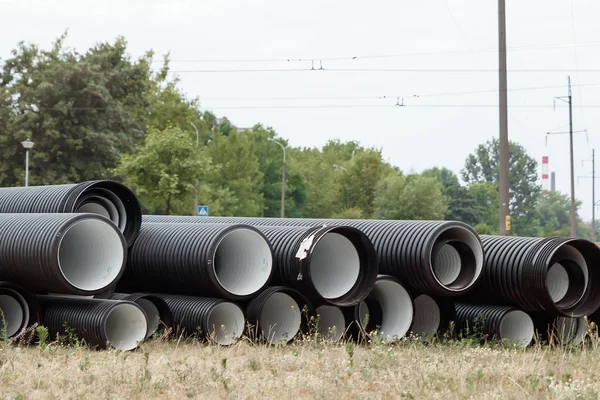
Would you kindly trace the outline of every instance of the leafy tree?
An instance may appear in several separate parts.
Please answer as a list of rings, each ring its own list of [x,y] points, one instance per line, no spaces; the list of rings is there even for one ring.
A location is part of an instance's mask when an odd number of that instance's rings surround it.
[[[148,209],[163,212],[168,215],[174,212],[188,214],[191,207],[191,194],[193,193],[195,180],[203,178],[202,174],[212,173],[210,159],[203,154],[195,152],[191,135],[177,127],[170,127],[163,130],[151,129],[144,142],[137,150],[135,154],[122,156],[121,161],[115,172],[124,178],[125,183],[133,189],[144,206]]]
[[[537,162],[528,155],[523,147],[516,143],[510,141],[509,145],[510,185],[510,213],[512,217],[511,226],[513,232],[518,235],[525,236],[535,236],[539,229],[539,223],[536,208],[537,201],[540,193],[540,187],[537,182]],[[463,179],[467,184],[487,182],[491,182],[498,185],[499,173],[499,140],[495,138],[478,146],[473,154],[469,155],[461,172]]]
[[[208,155],[214,164],[219,166],[218,170],[206,176],[205,182],[212,191],[227,193],[227,201],[221,201],[219,214],[230,216],[263,216],[264,200],[260,191],[263,175],[260,170],[260,165],[255,150],[253,140],[245,134],[233,131],[227,136],[219,132],[215,133],[214,137],[206,147]],[[199,198],[210,197],[202,192]]]
[[[477,206],[474,198],[467,188],[460,185],[458,178],[453,172],[446,168],[442,168],[435,167],[421,173],[425,176],[436,178],[441,185],[443,194],[448,198],[448,210],[445,216],[445,220],[458,220],[473,225],[479,221]]]
[[[473,183],[468,187],[468,191],[471,197],[473,198],[477,212],[478,220],[480,224],[484,224],[489,227],[493,227],[491,232],[497,233],[499,200],[498,189],[495,183],[491,182],[484,182],[480,183]]]
[[[570,236],[570,197],[559,192],[546,192],[541,194],[537,209],[540,217],[541,233],[544,236]],[[590,240],[593,240],[593,234],[592,227],[588,224],[584,222],[577,216],[577,221],[576,232],[578,237]],[[577,210],[581,206],[581,202],[577,200],[576,204]]]
[[[446,197],[442,195],[442,188],[436,178],[420,175],[414,175],[404,176],[397,174],[385,178],[377,185],[377,193],[375,203],[375,210],[374,217],[378,219],[430,220],[436,220],[443,219],[448,209],[448,202]]]

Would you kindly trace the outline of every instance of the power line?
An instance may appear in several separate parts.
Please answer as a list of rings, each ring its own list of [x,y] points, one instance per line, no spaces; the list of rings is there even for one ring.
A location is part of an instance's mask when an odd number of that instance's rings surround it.
[[[168,60],[172,63],[250,63],[273,62],[281,62],[285,63],[296,62],[331,61],[345,61],[365,59],[377,59],[407,57],[419,56],[442,55],[451,55],[477,53],[484,53],[488,52],[493,53],[497,52],[497,48],[483,48],[481,49],[455,50],[450,50],[423,52],[394,53],[386,54],[364,55],[328,57],[304,57],[260,58],[253,58],[212,59]],[[540,50],[564,48],[579,47],[594,45],[600,45],[600,41],[594,41],[577,44],[543,45],[528,45],[508,47],[507,51],[536,50]],[[163,63],[163,60],[153,60],[153,63]]]
[[[311,100],[378,100],[404,98],[414,97],[418,98],[465,95],[492,93],[496,93],[499,89],[489,89],[485,90],[434,93],[423,94],[399,95],[382,95],[378,96],[374,95],[369,96],[365,95],[361,96],[304,96],[260,97],[216,97],[200,98],[201,101],[280,101]],[[553,85],[549,86],[542,86],[514,88],[508,90],[509,92],[550,89],[563,88],[564,85]],[[596,86],[600,86],[600,82],[595,83],[590,83],[575,85],[571,87]]]
[[[497,73],[498,69],[436,69],[414,68],[317,68],[290,68],[286,69],[222,69],[172,70],[168,73],[255,73],[288,72],[383,72],[399,72],[422,73]],[[513,69],[507,71],[514,73],[561,73],[570,72],[599,73],[600,69],[581,69],[577,70],[569,69]]]

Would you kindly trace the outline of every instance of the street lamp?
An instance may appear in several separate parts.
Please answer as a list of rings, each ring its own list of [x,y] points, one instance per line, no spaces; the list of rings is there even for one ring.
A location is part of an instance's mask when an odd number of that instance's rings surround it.
[[[272,138],[267,138],[268,140],[273,142],[277,144],[282,148],[283,152],[282,174],[282,178],[281,199],[281,219],[286,218],[284,217],[285,211],[285,177],[286,155],[286,151],[285,146],[280,143],[280,142],[275,140]]]
[[[26,140],[21,142],[21,145],[25,148],[26,152],[25,167],[25,184],[26,188],[28,186],[29,174],[29,150],[33,148],[34,146],[34,142],[30,141],[28,137]]]

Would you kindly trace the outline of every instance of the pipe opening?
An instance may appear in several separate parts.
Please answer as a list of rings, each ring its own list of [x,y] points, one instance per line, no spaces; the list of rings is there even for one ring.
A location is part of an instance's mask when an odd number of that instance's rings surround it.
[[[525,347],[529,345],[533,339],[534,333],[534,325],[530,316],[525,312],[518,310],[513,310],[505,314],[502,318],[500,324],[499,332],[501,340],[506,340],[513,344],[523,347]]]
[[[145,339],[148,327],[148,322],[145,314],[140,308],[132,304],[123,303],[115,306],[110,310],[106,320],[105,329],[107,339],[114,348],[121,350],[131,350],[136,348],[141,341]]]
[[[102,220],[96,219],[84,219],[76,222],[67,229],[59,243],[58,260],[60,271],[69,284],[80,290],[87,291],[97,291],[108,287],[119,275],[124,263],[124,247],[121,234],[110,224]]]
[[[325,299],[333,299],[338,298],[348,293],[354,286],[358,280],[360,269],[360,259],[359,254],[354,244],[344,236],[338,233],[330,232],[324,235],[317,243],[314,248],[310,257],[310,274],[314,285],[319,294]]]
[[[557,317],[554,326],[559,339],[562,344],[571,344],[578,345],[583,343],[588,328],[587,321],[583,318]]]
[[[461,271],[461,257],[459,252],[451,244],[444,244],[438,251],[435,257],[434,264],[434,272],[438,280],[444,285],[452,284],[458,277]]]
[[[336,342],[340,340],[345,331],[345,319],[342,311],[338,307],[326,305],[316,308],[317,315],[319,316],[318,323],[318,330],[320,335]]]
[[[135,302],[143,309],[146,314],[148,323],[148,330],[146,338],[150,337],[157,332],[160,322],[160,313],[158,309],[152,301],[142,298],[138,298]]]
[[[573,306],[582,299],[586,291],[588,283],[588,266],[586,260],[579,250],[572,246],[568,245],[561,245],[551,258],[550,266],[552,265],[548,272],[548,276],[552,272],[553,276],[557,273],[551,270],[557,263],[564,269],[568,276],[568,283],[566,287],[566,292],[562,297],[557,300],[553,299],[558,308],[568,308]],[[548,286],[549,295],[552,297],[551,288]]]
[[[300,329],[301,321],[301,311],[299,306],[295,300],[287,294],[278,292],[271,295],[265,302],[262,308],[260,316],[260,324],[263,335],[269,343],[286,343],[293,339]]]
[[[0,310],[2,313],[0,316],[0,337],[4,337],[6,334],[6,338],[11,337],[18,333],[24,321],[24,312],[22,304],[15,298],[9,295],[2,294],[0,297]]]
[[[100,215],[110,220],[123,232],[127,223],[127,214],[126,209],[121,199],[111,191],[103,188],[95,188],[85,191],[84,193],[78,200],[75,208],[75,212],[80,213],[92,213]]]
[[[559,263],[555,263],[549,268],[547,275],[546,283],[550,296],[555,303],[563,299],[567,293],[569,288],[569,276],[565,268]]]
[[[271,275],[272,267],[272,253],[268,242],[258,232],[245,228],[238,228],[225,234],[217,246],[214,258],[214,272],[217,280],[221,287],[230,293],[239,296],[248,296],[256,293],[266,285]]]
[[[478,280],[482,273],[484,257],[483,250],[481,243],[476,235],[470,231],[462,227],[450,227],[441,233],[434,243],[431,264],[431,271],[434,277],[441,286],[448,290],[455,291],[463,291],[469,288]]]
[[[229,302],[221,302],[212,308],[209,315],[207,324],[209,331],[207,334],[212,340],[221,345],[230,345],[236,342],[242,335],[245,324],[245,318],[242,310],[236,304]]]
[[[424,337],[435,335],[439,329],[441,322],[441,315],[439,307],[436,301],[428,295],[422,294],[414,299],[414,318],[410,330],[414,334]]]
[[[362,325],[368,335],[372,330],[370,326],[375,325],[375,329],[384,342],[393,342],[405,336],[409,329],[412,322],[414,311],[411,297],[403,286],[393,281],[386,280],[382,280],[377,282],[372,292],[364,303],[369,312],[367,325]],[[369,304],[369,300],[376,302],[377,305]],[[378,312],[380,308],[380,318],[378,318]],[[361,311],[359,306],[359,316]],[[363,305],[363,313],[365,308]]]

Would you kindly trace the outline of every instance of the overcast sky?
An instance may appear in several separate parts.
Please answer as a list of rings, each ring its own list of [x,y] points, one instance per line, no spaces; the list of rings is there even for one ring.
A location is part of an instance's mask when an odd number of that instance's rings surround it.
[[[0,57],[6,58],[19,40],[47,46],[66,29],[70,30],[67,45],[83,51],[98,41],[111,41],[120,34],[126,37],[133,57],[153,48],[158,55],[171,51],[172,69],[179,72],[181,86],[188,96],[201,98],[202,107],[229,118],[236,126],[247,127],[259,122],[272,127],[295,146],[322,146],[328,139],[353,140],[382,149],[385,159],[405,171],[418,171],[434,166],[445,166],[459,173],[468,154],[480,143],[498,135],[497,0],[479,0],[359,1],[215,0],[175,1],[146,0],[60,1],[1,0]],[[591,175],[591,151],[600,144],[600,1],[588,0],[507,0],[507,26],[509,109],[509,139],[521,143],[540,164],[543,155],[550,156],[550,169],[557,174],[556,190],[569,193],[569,168],[568,135],[546,136],[546,132],[568,131],[568,108],[559,101],[553,109],[554,97],[567,95],[567,75],[572,75],[575,130],[588,130],[575,135],[576,197],[583,201],[582,216],[591,218],[591,179],[581,177]],[[398,96],[406,107],[395,107]]]

